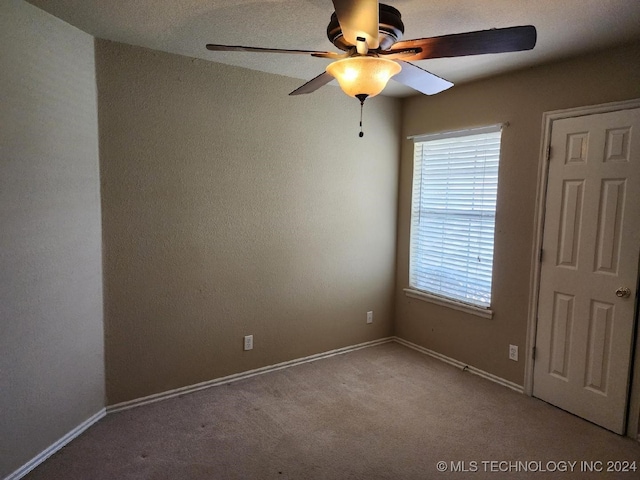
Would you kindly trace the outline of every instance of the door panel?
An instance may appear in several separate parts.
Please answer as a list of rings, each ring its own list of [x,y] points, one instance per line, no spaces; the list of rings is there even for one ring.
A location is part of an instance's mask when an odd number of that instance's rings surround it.
[[[635,314],[635,299],[638,281],[638,258],[640,250],[640,108],[553,121],[540,280],[533,395],[618,433],[624,434]],[[629,296],[616,294],[621,286],[630,290]]]

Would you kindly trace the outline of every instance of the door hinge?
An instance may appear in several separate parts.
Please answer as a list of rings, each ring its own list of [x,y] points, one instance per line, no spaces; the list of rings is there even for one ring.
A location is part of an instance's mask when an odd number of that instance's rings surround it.
[[[541,247],[539,254],[539,262],[542,263],[543,259],[543,250]]]
[[[546,160],[549,161],[551,156],[551,153],[552,149],[550,144],[547,148],[546,155]]]
[[[534,347],[536,346],[532,347],[532,359],[535,360],[536,354],[536,347]]]

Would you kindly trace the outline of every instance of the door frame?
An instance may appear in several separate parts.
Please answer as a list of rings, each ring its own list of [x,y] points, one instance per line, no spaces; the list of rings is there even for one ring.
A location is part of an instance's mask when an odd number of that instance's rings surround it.
[[[533,396],[533,381],[534,365],[533,350],[536,340],[539,289],[540,285],[540,273],[541,269],[540,256],[543,240],[543,231],[545,214],[549,151],[553,122],[561,119],[640,108],[640,98],[630,100],[596,105],[544,112],[542,119],[542,138],[538,164],[537,187],[534,223],[534,243],[531,256],[528,317],[525,350],[525,362],[524,393],[529,396]],[[638,324],[638,300],[636,297],[636,311],[634,341],[634,351],[632,355],[630,397],[628,402],[626,435],[640,441],[640,430],[639,426],[640,414],[640,338]]]

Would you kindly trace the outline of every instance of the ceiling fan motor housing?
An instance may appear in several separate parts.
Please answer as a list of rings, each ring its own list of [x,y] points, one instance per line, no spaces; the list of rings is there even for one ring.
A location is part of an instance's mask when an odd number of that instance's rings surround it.
[[[388,50],[394,44],[401,39],[404,32],[404,25],[402,21],[400,12],[396,9],[390,6],[383,4],[379,4],[379,48],[382,50]],[[338,21],[336,13],[334,11],[327,29],[327,37],[336,47],[344,51],[349,50],[355,46],[347,43],[343,36],[341,27]]]

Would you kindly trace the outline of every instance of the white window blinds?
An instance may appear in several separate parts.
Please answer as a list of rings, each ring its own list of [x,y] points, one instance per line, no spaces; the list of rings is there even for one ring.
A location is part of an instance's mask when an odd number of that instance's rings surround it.
[[[491,300],[494,233],[501,132],[501,125],[477,129],[418,137],[414,137],[414,160],[410,260],[410,286],[415,289],[465,303],[488,308]]]

